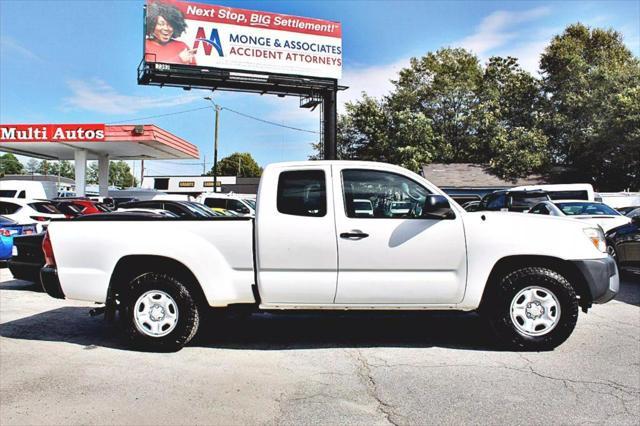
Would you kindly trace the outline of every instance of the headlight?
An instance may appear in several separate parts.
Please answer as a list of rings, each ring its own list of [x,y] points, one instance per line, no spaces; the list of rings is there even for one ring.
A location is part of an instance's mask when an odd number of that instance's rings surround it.
[[[591,241],[595,248],[601,252],[605,253],[607,252],[606,247],[606,242],[605,238],[604,233],[601,228],[586,228],[582,230],[585,234]]]

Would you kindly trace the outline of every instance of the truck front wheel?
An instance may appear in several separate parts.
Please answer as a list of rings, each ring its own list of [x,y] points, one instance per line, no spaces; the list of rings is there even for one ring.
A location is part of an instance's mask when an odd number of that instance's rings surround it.
[[[577,321],[578,313],[578,301],[574,288],[562,275],[550,269],[542,267],[526,267],[506,274],[500,281],[489,304],[488,314],[494,329],[503,340],[518,349],[531,350],[547,350],[552,349],[564,342],[571,334]]]
[[[188,343],[196,334],[199,323],[199,314],[197,305],[186,286],[171,276],[163,273],[146,273],[136,278],[130,282],[124,299],[122,312],[126,334],[135,346],[148,350],[171,351],[178,350]]]

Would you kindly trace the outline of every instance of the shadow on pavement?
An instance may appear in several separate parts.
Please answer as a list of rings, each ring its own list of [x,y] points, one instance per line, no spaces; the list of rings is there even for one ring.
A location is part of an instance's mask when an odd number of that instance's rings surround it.
[[[637,306],[640,306],[640,277],[636,276],[630,276],[628,274],[620,284],[620,289],[618,295],[616,295],[615,300],[625,303]]]
[[[11,280],[0,283],[0,290],[17,290],[28,291],[43,292],[42,286],[38,283],[34,283],[34,282],[15,279]]]
[[[474,350],[503,350],[496,344],[487,324],[475,314],[459,313],[341,313],[324,312],[318,313],[254,314],[244,319],[217,319],[207,316],[201,325],[199,333],[189,346],[232,349],[271,350],[366,347],[441,347]],[[117,325],[108,323],[101,317],[90,317],[88,307],[64,307],[8,322],[0,325],[0,336],[15,339],[67,342],[91,348],[95,346],[129,350],[128,344],[120,337]]]

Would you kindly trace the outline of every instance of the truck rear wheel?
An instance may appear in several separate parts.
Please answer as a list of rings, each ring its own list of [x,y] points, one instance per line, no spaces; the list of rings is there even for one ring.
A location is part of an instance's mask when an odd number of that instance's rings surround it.
[[[127,335],[134,345],[143,349],[165,351],[175,351],[180,349],[190,341],[196,334],[199,323],[199,314],[197,305],[186,286],[168,274],[156,273],[146,273],[132,280],[129,284],[123,304],[123,321]]]
[[[500,281],[488,308],[489,318],[495,331],[501,339],[516,349],[533,350],[550,350],[564,342],[570,335],[575,327],[578,315],[578,301],[574,288],[562,275],[550,269],[542,267],[526,267],[506,274]]]

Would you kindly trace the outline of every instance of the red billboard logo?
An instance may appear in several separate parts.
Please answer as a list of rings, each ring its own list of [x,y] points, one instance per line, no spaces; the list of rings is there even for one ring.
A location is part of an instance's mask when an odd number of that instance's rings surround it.
[[[207,40],[205,31],[203,27],[199,27],[196,34],[196,39],[193,46],[193,50],[197,51],[198,47],[199,47],[201,42],[204,49],[204,53],[208,56],[211,55],[212,48],[215,48],[219,56],[222,57],[224,56],[222,46],[219,35],[217,29],[213,28],[211,31],[210,37]]]

